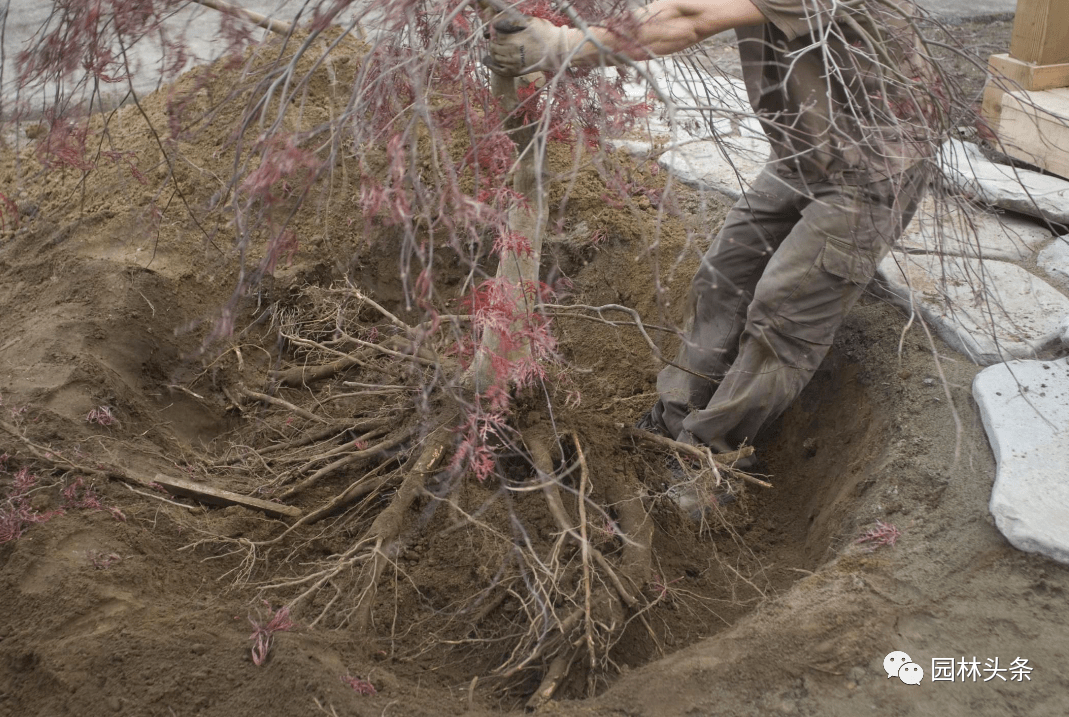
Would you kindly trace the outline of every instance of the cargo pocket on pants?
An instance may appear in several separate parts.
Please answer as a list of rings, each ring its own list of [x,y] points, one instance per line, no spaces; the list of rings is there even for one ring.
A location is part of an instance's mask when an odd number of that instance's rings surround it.
[[[879,252],[880,256],[873,256],[862,250],[852,247],[848,249],[842,247],[832,239],[825,242],[820,261],[821,266],[826,272],[855,284],[862,286],[866,285],[874,276],[877,262],[881,259],[886,250]]]

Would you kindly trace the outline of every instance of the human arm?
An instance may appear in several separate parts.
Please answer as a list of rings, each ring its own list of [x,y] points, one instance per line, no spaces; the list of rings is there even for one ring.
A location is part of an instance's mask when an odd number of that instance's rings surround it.
[[[615,24],[630,31],[591,26],[589,30],[591,42],[583,31],[576,28],[558,27],[541,18],[526,18],[522,25],[513,19],[493,23],[496,31],[491,39],[491,57],[496,69],[510,75],[519,75],[538,70],[555,71],[565,64],[580,67],[598,66],[606,61],[605,53],[633,60],[643,60],[678,52],[724,30],[763,23],[767,20],[751,0],[657,0],[651,4],[632,10],[632,20]]]

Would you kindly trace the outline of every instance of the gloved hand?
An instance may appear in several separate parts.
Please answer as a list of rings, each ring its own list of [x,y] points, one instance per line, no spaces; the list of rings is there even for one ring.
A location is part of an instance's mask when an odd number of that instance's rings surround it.
[[[557,26],[544,19],[529,17],[519,18],[515,16],[494,21],[490,40],[490,55],[483,61],[491,70],[499,74],[515,77],[538,71],[556,72],[564,65],[569,56],[584,40],[584,33],[579,29]]]

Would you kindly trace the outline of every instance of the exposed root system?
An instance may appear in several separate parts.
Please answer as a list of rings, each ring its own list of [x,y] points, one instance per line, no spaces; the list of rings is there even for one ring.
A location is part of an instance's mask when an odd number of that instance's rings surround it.
[[[433,332],[411,326],[359,292],[308,288],[299,299],[301,311],[276,310],[283,365],[269,374],[262,391],[240,386],[232,392],[264,405],[258,429],[235,441],[223,462],[253,489],[302,506],[305,516],[265,541],[207,539],[196,544],[233,543],[244,558],[231,577],[283,596],[287,608],[309,626],[347,627],[376,645],[390,633],[416,627],[398,624],[397,592],[417,588],[406,574],[405,559],[417,547],[444,534],[466,534],[465,543],[482,545],[481,564],[464,597],[428,622],[439,644],[476,648],[491,634],[497,659],[485,665],[485,675],[507,690],[539,677],[526,705],[537,709],[568,683],[573,692],[593,695],[615,669],[612,651],[632,623],[661,649],[647,615],[667,595],[655,571],[655,537],[658,531],[698,532],[702,527],[687,520],[664,495],[635,476],[608,479],[591,469],[581,423],[590,422],[617,434],[617,449],[638,451],[658,463],[657,454],[683,456],[694,483],[741,495],[745,485],[769,485],[732,467],[750,448],[722,456],[582,413],[552,417],[537,407],[523,414],[522,424],[491,435],[495,459],[489,473],[474,473],[464,431],[472,400],[461,378],[451,382]],[[733,530],[720,511],[708,511],[703,528],[712,532]],[[328,554],[308,560],[309,543],[329,543]],[[654,515],[658,510],[677,515],[660,529]]]

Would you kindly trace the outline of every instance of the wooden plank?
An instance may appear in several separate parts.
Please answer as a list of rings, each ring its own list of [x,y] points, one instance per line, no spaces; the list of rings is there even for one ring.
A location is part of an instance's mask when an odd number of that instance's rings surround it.
[[[1049,65],[1069,62],[1069,0],[1018,0],[1011,37],[1010,54],[1016,59],[1041,65]]]
[[[303,512],[297,508],[250,497],[177,478],[170,477],[163,474],[156,474],[154,482],[173,494],[192,498],[200,502],[224,506],[237,505],[262,512],[272,517],[281,517],[300,518]]]
[[[1069,178],[1069,88],[1035,92],[1008,92],[1003,95],[998,134],[1004,153],[1035,165],[1060,176]]]
[[[1039,65],[1022,61],[1005,54],[994,54],[989,59],[989,71],[996,80],[1001,80],[1007,90],[1021,89],[1031,91],[1069,87],[1069,63],[1049,65]]]
[[[1005,92],[998,84],[989,80],[984,90],[981,108],[981,115],[983,119],[987,123],[992,135],[997,136],[1000,120],[1002,105],[1002,99]],[[995,137],[986,135],[984,138],[990,141]]]

